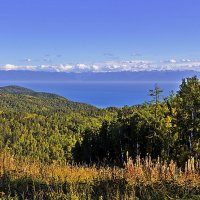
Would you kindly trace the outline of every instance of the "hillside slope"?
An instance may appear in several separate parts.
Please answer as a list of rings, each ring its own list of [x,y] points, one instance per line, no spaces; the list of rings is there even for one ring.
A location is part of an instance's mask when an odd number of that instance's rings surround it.
[[[0,87],[0,110],[3,111],[8,111],[10,110],[20,112],[18,111],[29,112],[35,112],[55,110],[65,111],[71,111],[78,112],[82,111],[86,112],[97,111],[99,110],[95,107],[91,105],[83,103],[74,102],[64,98],[64,97],[55,94],[40,92],[36,92],[32,90],[23,87],[15,86],[7,86],[3,87]]]

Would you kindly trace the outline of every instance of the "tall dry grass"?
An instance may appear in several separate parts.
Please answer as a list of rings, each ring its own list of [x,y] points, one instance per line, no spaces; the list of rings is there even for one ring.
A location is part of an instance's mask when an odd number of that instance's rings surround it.
[[[179,199],[200,199],[200,162],[192,157],[186,163],[184,169],[179,168],[173,160],[169,163],[158,158],[157,161],[153,162],[150,156],[142,159],[138,156],[134,162],[127,154],[127,162],[123,164],[125,168],[113,167],[79,166],[79,165],[60,164],[56,163],[49,165],[23,158],[17,158],[5,152],[0,154],[0,198],[3,199],[84,199]]]

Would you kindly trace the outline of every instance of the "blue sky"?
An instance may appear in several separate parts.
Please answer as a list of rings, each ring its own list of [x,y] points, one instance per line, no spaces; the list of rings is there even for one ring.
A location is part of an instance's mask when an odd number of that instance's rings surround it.
[[[115,62],[125,60],[144,60],[158,62],[168,60],[184,59],[199,60],[200,56],[200,0],[0,0],[0,65],[12,64],[13,65],[49,65],[82,63],[87,64],[111,61]]]

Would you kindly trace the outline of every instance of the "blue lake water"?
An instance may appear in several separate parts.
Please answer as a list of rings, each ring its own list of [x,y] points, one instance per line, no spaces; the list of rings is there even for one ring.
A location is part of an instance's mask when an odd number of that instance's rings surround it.
[[[101,108],[105,107],[114,106],[121,107],[125,105],[133,105],[142,103],[145,101],[149,101],[153,98],[149,96],[149,90],[154,88],[155,83],[147,82],[142,82],[138,83],[132,82],[125,82],[121,83],[115,82],[89,82],[91,83],[85,82],[61,82],[57,83],[33,82],[4,82],[0,84],[1,86],[10,85],[16,85],[26,87],[32,89],[36,91],[54,93],[63,96],[68,99],[73,101],[82,102],[94,105]],[[177,91],[179,86],[179,82],[175,82],[163,83],[162,82],[157,84],[163,91],[161,98],[167,96],[172,90]]]

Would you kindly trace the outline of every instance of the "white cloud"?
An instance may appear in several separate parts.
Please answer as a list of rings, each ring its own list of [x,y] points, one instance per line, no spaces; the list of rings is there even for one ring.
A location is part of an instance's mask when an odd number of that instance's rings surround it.
[[[168,63],[176,63],[178,61],[175,59],[169,59],[171,60],[166,60],[163,62]],[[161,62],[162,62],[162,61],[161,60]]]
[[[34,66],[18,66],[10,64],[7,64],[5,65],[1,67],[0,66],[0,70],[7,70],[5,71],[14,70],[31,70],[31,71],[36,69],[36,67]]]
[[[174,63],[178,62],[174,59],[169,60],[170,63]]]
[[[18,67],[17,66],[9,64],[7,64],[3,66],[0,68],[3,70],[9,71],[10,70],[14,70]]]
[[[181,62],[191,62],[191,60],[189,59],[182,59]]]
[[[30,62],[32,61],[30,58],[26,58],[25,61]]]
[[[92,67],[94,71],[98,71],[99,70],[99,66],[97,65],[92,65]]]
[[[7,70],[5,71],[14,70],[20,70],[39,71],[60,72],[112,72],[129,71],[133,72],[142,71],[150,71],[155,70],[160,71],[171,70],[175,71],[177,70],[181,71],[188,70],[200,71],[200,61],[192,61],[188,59],[185,59],[179,60],[172,59],[168,61],[155,62],[151,61],[136,60],[124,61],[109,61],[90,64],[91,65],[87,64],[81,63],[73,65],[69,64],[47,65],[31,65],[21,66],[9,64],[3,65],[5,66],[0,66],[0,70]]]

